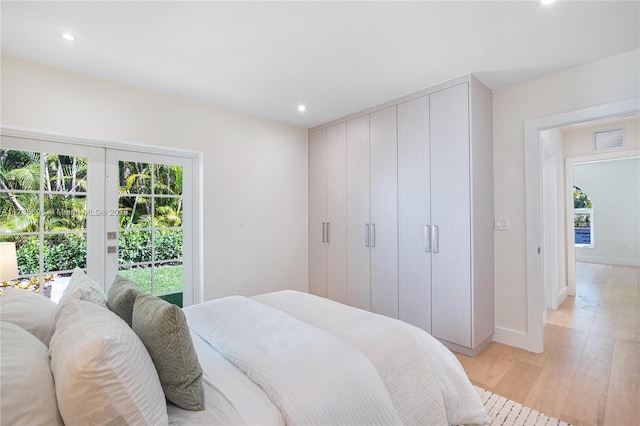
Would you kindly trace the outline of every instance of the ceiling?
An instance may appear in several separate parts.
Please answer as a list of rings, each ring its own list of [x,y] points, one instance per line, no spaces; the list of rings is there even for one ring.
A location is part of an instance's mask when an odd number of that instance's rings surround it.
[[[2,54],[222,108],[296,126],[309,128],[473,71],[492,90],[640,47],[640,1],[559,1],[546,7],[537,1],[457,2],[206,2],[170,1],[161,2],[1,1],[1,44]],[[58,35],[67,30],[77,38],[71,43]],[[297,105],[306,104],[306,112],[298,113]]]

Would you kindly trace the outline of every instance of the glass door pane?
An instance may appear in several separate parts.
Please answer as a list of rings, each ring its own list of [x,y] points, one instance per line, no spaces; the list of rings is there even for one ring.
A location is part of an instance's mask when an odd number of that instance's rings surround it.
[[[89,194],[89,188],[97,194],[102,192],[102,182],[92,183],[89,177],[89,158],[104,151],[100,149],[24,139],[3,137],[0,152],[0,241],[15,242],[18,261],[18,277],[11,282],[2,283],[3,287],[12,286],[41,293],[55,301],[59,300],[73,269],[79,267],[86,270],[89,262],[87,240],[89,228],[97,229],[95,220],[88,220],[88,201],[100,202],[99,198]],[[97,165],[93,173],[104,174],[104,168]],[[96,258],[101,253],[93,253]]]
[[[118,220],[109,222],[108,229],[117,229],[117,259],[112,272],[127,276],[146,293],[156,295],[180,306],[185,304],[185,293],[191,294],[190,288],[185,289],[186,275],[190,272],[184,268],[184,240],[186,234],[190,239],[192,222],[185,220],[185,211],[190,209],[190,198],[183,195],[183,187],[191,173],[186,168],[185,158],[114,151],[109,151],[107,155],[108,159],[108,194],[113,203],[117,202]]]

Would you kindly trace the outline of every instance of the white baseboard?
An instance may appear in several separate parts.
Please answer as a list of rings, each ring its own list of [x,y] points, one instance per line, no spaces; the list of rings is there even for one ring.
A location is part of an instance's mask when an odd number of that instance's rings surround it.
[[[531,343],[529,334],[524,332],[496,326],[494,335],[493,340],[497,342],[516,347],[532,352],[536,352]]]
[[[592,263],[607,264],[627,266],[636,266],[640,267],[640,259],[628,258],[606,257],[592,256],[576,255],[576,261],[579,262]]]
[[[566,298],[567,298],[568,294],[568,287],[566,286],[564,286],[562,290],[559,293],[557,297],[557,306],[559,307]]]

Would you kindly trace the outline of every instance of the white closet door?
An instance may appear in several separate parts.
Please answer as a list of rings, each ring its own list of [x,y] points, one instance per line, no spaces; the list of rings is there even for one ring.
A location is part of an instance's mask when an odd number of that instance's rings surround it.
[[[432,334],[436,337],[461,345],[471,347],[471,272],[470,163],[468,83],[464,83],[430,95],[431,156],[431,201],[432,223],[437,229],[434,251],[432,255]]]
[[[376,112],[370,115],[370,156],[371,178],[371,267],[371,311],[398,319],[398,233],[397,142],[396,105]]]
[[[399,232],[399,319],[431,332],[431,250],[429,237],[430,231],[430,163],[429,140],[429,97],[425,96],[398,105],[398,210]]]
[[[309,134],[308,154],[309,158],[309,252],[309,292],[319,296],[326,297],[326,267],[327,263],[326,254],[326,245],[324,241],[324,224],[326,220],[326,199],[327,195],[326,178],[326,132],[325,129]]]
[[[366,310],[370,310],[370,259],[369,236],[368,232],[370,224],[370,184],[369,161],[369,116],[364,116],[347,122],[347,300],[348,304]]]
[[[346,177],[346,123],[342,123],[326,129],[326,148],[327,166],[326,170],[327,190],[327,260],[327,297],[338,302],[347,303],[347,198]]]

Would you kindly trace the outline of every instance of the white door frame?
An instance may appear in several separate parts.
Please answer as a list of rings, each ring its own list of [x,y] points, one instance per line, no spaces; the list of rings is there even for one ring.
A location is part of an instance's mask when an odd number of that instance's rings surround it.
[[[628,150],[609,153],[601,153],[583,156],[573,157],[567,157],[565,160],[565,168],[566,196],[565,200],[566,206],[566,234],[567,274],[568,295],[576,295],[576,280],[574,232],[574,201],[572,189],[574,185],[574,178],[573,169],[576,164],[582,163],[640,157],[640,150]]]
[[[547,309],[558,310],[558,274],[557,255],[558,251],[557,242],[557,189],[556,162],[555,154],[547,149],[543,149],[543,182],[542,193],[543,215],[543,246],[547,248],[543,252],[543,273],[546,298],[546,304],[543,315]]]
[[[172,156],[182,157],[190,160],[193,170],[192,186],[194,195],[193,204],[193,215],[192,219],[194,236],[191,250],[193,254],[193,271],[191,275],[193,280],[193,292],[190,300],[183,300],[184,306],[204,301],[203,243],[203,156],[201,152],[136,143],[114,141],[110,141],[82,138],[53,133],[49,133],[12,126],[0,126],[0,135],[5,136],[93,147],[126,151],[142,152]]]
[[[542,240],[542,219],[543,215],[541,202],[542,170],[542,150],[540,132],[549,129],[640,112],[640,96],[630,99],[524,121],[525,183],[526,241],[527,322],[528,326],[525,342],[525,349],[537,353],[542,353],[544,348],[543,337],[544,320],[542,314],[545,306],[542,273],[542,264],[540,255],[543,249]]]

